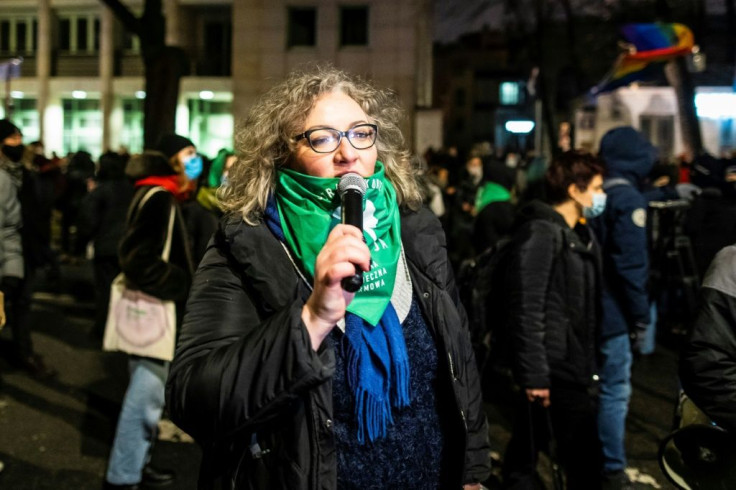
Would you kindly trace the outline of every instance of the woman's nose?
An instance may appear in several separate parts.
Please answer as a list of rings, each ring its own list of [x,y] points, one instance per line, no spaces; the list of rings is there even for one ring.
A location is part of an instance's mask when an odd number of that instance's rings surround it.
[[[337,156],[345,160],[354,160],[357,156],[357,151],[352,145],[345,135],[341,140],[338,146],[337,151]]]

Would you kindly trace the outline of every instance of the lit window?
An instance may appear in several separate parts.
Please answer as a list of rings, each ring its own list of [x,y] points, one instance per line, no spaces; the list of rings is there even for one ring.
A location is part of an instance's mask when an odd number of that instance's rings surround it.
[[[213,157],[223,148],[232,148],[234,124],[232,113],[232,105],[229,101],[189,99],[189,138],[195,142],[199,153]]]
[[[1,117],[10,117],[21,130],[24,140],[29,142],[38,140],[40,138],[39,121],[36,99],[24,98],[22,93],[17,93],[13,95],[12,106],[12,115],[5,114],[4,108],[0,107],[0,111]],[[15,97],[15,95],[20,95],[20,97]]]
[[[306,46],[316,46],[316,8],[312,7],[289,7],[288,12],[288,30],[287,47]]]
[[[368,41],[369,11],[367,6],[346,6],[341,8],[340,13],[340,42],[341,46],[364,46],[368,45]]]
[[[67,153],[82,150],[89,151],[95,158],[102,152],[102,115],[99,99],[62,99],[63,117],[63,152]]]
[[[520,88],[518,82],[501,82],[499,92],[500,103],[503,105],[515,105],[520,103]]]
[[[122,100],[123,116],[123,124],[120,136],[120,144],[126,147],[130,153],[140,153],[143,149],[143,130],[144,114],[143,109],[144,101],[140,98],[126,98]]]

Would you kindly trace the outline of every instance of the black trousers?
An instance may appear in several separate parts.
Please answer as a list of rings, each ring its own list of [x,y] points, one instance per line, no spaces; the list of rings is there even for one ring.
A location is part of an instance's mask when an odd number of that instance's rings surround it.
[[[10,328],[12,334],[13,350],[12,354],[16,357],[15,361],[21,361],[31,356],[34,352],[31,334],[31,326],[28,320],[29,316],[35,275],[36,271],[34,268],[26,266],[24,269],[24,278],[10,287],[7,286],[2,289],[5,296],[5,307],[7,323],[7,327]]]
[[[95,285],[95,300],[96,304],[95,315],[95,320],[93,334],[99,338],[103,337],[108,312],[111,288],[111,284],[114,279],[121,271],[117,256],[103,256],[101,257],[95,257],[93,262]]]
[[[504,480],[504,489],[523,490],[540,488],[536,471],[539,450],[549,452],[552,434],[556,443],[557,462],[564,468],[568,490],[595,490],[600,488],[602,456],[597,427],[597,409],[596,396],[583,387],[559,385],[553,382],[550,391],[550,407],[544,408],[541,404],[528,402],[525,392],[520,393],[515,403],[515,417],[512,436],[505,453],[503,470]]]

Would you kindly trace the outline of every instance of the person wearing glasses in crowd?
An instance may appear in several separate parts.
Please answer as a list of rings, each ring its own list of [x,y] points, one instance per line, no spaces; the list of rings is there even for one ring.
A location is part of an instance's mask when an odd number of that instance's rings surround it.
[[[404,488],[478,489],[490,473],[487,429],[465,315],[461,309],[445,249],[445,237],[437,219],[421,203],[421,197],[398,124],[401,112],[393,94],[339,70],[324,67],[290,75],[261,98],[251,111],[240,136],[239,160],[230,168],[228,185],[220,192],[227,213],[196,273],[167,387],[167,401],[172,419],[204,447],[199,488],[305,489]],[[345,173],[357,173],[365,179],[364,231],[341,222],[337,183]],[[363,286],[355,294],[342,289],[341,280],[355,274],[357,266],[365,272]]]

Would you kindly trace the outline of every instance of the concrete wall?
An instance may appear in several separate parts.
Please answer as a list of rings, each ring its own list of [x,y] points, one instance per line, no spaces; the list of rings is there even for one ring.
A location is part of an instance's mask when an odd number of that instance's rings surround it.
[[[357,5],[369,4],[369,46],[339,47],[339,8],[350,3],[327,0],[318,3],[316,46],[287,48],[287,6],[314,6],[312,2],[273,0],[242,0],[233,3],[233,107],[236,123],[244,118],[257,97],[293,70],[319,62],[330,62],[339,68],[360,74],[373,80],[377,85],[390,88],[396,91],[408,116],[403,128],[408,142],[413,141],[413,114],[415,107],[426,104],[427,83],[431,94],[431,57],[427,60],[427,46],[431,47],[431,19],[426,16],[431,2],[427,0],[409,0],[398,2],[391,0],[375,0]],[[416,79],[418,71],[424,74],[421,80]]]

